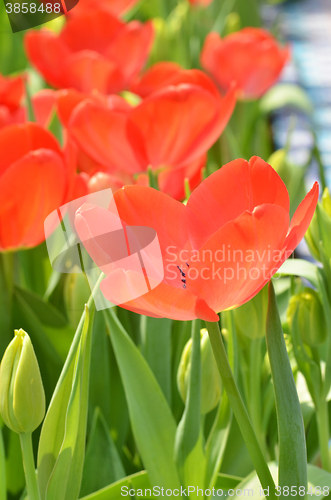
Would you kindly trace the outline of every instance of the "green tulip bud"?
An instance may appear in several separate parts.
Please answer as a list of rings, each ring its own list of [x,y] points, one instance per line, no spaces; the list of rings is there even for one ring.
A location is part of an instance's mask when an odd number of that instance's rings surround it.
[[[307,244],[314,258],[323,263],[323,258],[322,251],[324,254],[325,260],[329,263],[331,256],[331,200],[328,188],[325,188],[322,197],[321,202],[318,203],[317,208],[305,236]]]
[[[298,307],[298,313],[297,317],[301,338],[304,343],[311,347],[316,347],[319,345],[324,343],[327,337],[327,328],[323,308],[317,293],[313,289],[305,288],[304,291],[297,295],[292,296],[290,300],[287,312],[287,316],[290,327],[292,324],[295,313]]]
[[[86,303],[87,303],[89,298],[91,294],[91,290],[85,273],[75,272],[67,275],[64,286],[64,300],[68,317],[71,324],[75,329],[79,322]]]
[[[15,330],[15,336],[5,351],[0,368],[0,413],[5,424],[13,431],[19,433],[30,433],[38,427],[44,418],[45,410],[45,396],[41,377],[37,359],[29,336],[23,329]]]
[[[201,414],[208,414],[218,403],[221,396],[222,386],[220,377],[206,328],[200,331],[201,353]],[[192,339],[190,339],[185,346],[183,351],[178,370],[177,377],[177,383],[179,392],[184,402],[186,402],[187,393],[191,368]]]
[[[268,302],[268,288],[266,285],[255,297],[243,305],[233,310],[233,312],[236,328],[239,335],[253,339],[261,338],[265,335],[266,321]]]

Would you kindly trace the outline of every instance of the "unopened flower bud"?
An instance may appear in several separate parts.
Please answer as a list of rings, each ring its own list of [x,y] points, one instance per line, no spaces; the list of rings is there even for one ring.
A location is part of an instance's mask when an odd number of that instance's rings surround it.
[[[317,293],[313,289],[307,288],[304,291],[297,295],[291,297],[287,312],[288,321],[291,327],[295,313],[298,307],[298,312],[297,316],[300,333],[303,342],[311,347],[316,347],[319,345],[324,343],[327,337],[327,328],[323,308]]]
[[[236,327],[238,334],[252,339],[262,338],[265,334],[267,309],[268,305],[268,290],[266,285],[255,297],[243,305],[233,310],[233,313]]]
[[[218,403],[221,396],[222,386],[220,377],[212,349],[208,333],[206,329],[202,329],[200,332],[201,358],[201,414],[206,414],[212,410]],[[192,339],[190,339],[185,346],[183,351],[178,370],[177,377],[177,383],[179,392],[184,402],[186,401],[188,387],[191,368]]]
[[[29,433],[35,430],[43,420],[45,412],[45,395],[37,359],[29,336],[23,329],[15,330],[15,336],[5,351],[0,368],[0,413],[5,424],[13,431],[19,433]]]
[[[64,300],[68,317],[71,324],[75,329],[79,322],[86,303],[87,303],[89,298],[91,294],[91,290],[85,273],[81,273],[77,266],[77,271],[67,275],[65,282],[64,289]],[[75,271],[75,268],[72,270]]]
[[[322,196],[321,202],[319,202],[317,208],[310,225],[306,233],[305,238],[308,246],[315,259],[323,262],[323,257],[321,252],[324,252],[326,260],[329,261],[331,257],[331,200],[328,188],[325,189]]]

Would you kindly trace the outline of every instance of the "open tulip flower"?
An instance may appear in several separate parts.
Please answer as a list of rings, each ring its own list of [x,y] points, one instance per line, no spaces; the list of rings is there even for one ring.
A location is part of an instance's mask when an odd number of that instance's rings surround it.
[[[17,77],[6,77],[0,74],[0,128],[6,125],[23,122],[25,117],[24,109],[21,105],[24,94],[24,85],[23,78],[19,76]]]
[[[205,162],[207,152],[223,131],[232,113],[235,103],[235,92],[232,88],[225,97],[221,97],[212,81],[202,71],[193,70],[185,72],[188,83],[167,86],[153,93],[135,107],[121,105],[110,108],[94,101],[84,101],[72,112],[68,125],[68,134],[83,152],[101,166],[100,170],[116,176],[129,176],[132,183],[147,184],[147,170],[150,166],[158,176],[160,189],[177,199],[184,199],[184,179],[189,178],[191,189],[197,186],[201,179],[201,172]]]
[[[28,56],[31,62],[40,72],[48,83],[57,88],[73,88],[83,92],[89,92],[95,89],[106,94],[118,92],[128,87],[131,81],[139,72],[147,59],[152,43],[154,34],[151,21],[142,24],[136,20],[126,24],[105,10],[100,9],[81,13],[68,18],[68,21],[59,35],[46,29],[28,32],[25,38],[25,45]]]
[[[256,295],[294,250],[305,234],[313,215],[318,199],[318,184],[316,183],[299,206],[290,222],[289,215],[289,198],[287,190],[281,179],[271,166],[258,157],[254,157],[248,162],[240,158],[224,166],[201,183],[191,195],[186,206],[163,193],[148,187],[126,186],[115,193],[114,198],[118,212],[124,226],[140,226],[153,228],[157,233],[162,254],[164,273],[163,281],[148,293],[122,305],[126,309],[153,317],[165,317],[177,320],[191,320],[197,318],[213,322],[218,321],[217,312],[240,306]],[[128,288],[135,286],[135,271],[114,269],[107,273],[107,268],[103,268],[107,247],[97,236],[102,226],[106,232],[110,212],[92,205],[84,205],[76,212],[75,225],[82,242],[88,241],[88,251],[94,262],[108,274],[101,284],[101,290],[107,299],[116,303],[116,293],[123,284]]]
[[[233,82],[236,82],[239,99],[256,99],[261,97],[278,79],[285,64],[289,58],[289,47],[282,48],[274,37],[266,30],[255,28],[245,28],[240,31],[229,35],[223,39],[216,33],[210,33],[207,37],[201,55],[201,63],[204,69],[211,74],[222,90],[227,90]]]
[[[1,152],[0,163],[0,251],[35,246],[44,241],[44,221],[48,214],[56,209],[73,196],[76,183],[74,164],[68,151],[65,155],[56,140],[50,133],[38,125],[33,123],[7,126],[0,130],[0,148]]]

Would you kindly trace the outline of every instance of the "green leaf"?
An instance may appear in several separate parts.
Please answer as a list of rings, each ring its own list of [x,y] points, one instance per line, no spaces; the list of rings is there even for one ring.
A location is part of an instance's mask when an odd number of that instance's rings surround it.
[[[261,485],[259,480],[255,471],[252,472],[235,487],[238,493],[231,497],[232,499],[237,500],[242,499],[243,493],[245,490],[245,496],[256,499],[258,498],[262,500],[264,499],[264,495],[261,489]],[[268,463],[269,468],[272,476],[276,482],[278,467],[275,462],[270,462],[272,463]],[[272,495],[270,490],[267,497]],[[243,491],[240,496],[239,490]]]
[[[112,360],[110,351],[111,347],[105,324],[103,313],[100,311],[95,313],[92,337],[91,360],[90,386],[89,389],[89,412],[92,418],[96,409],[99,408],[108,426],[112,425],[111,424],[112,411],[111,404],[114,398],[114,405],[118,405],[118,399],[115,399],[112,393],[113,386],[113,382],[111,374],[111,370]]]
[[[306,492],[311,489],[312,495],[306,495],[305,498],[314,499],[326,497],[328,496],[327,489],[323,495],[323,487],[327,487],[331,490],[331,474],[322,469],[309,464],[307,466],[308,484],[305,488]],[[241,490],[241,494],[239,493],[231,497],[234,500],[242,500],[244,491],[246,490],[245,497],[256,498],[263,500],[271,495],[271,491],[267,497],[263,494],[259,480],[255,471],[250,474],[237,485],[230,486],[236,490]],[[278,465],[274,462],[270,462],[268,465],[272,475],[275,480],[277,479]],[[316,494],[315,488],[318,486],[321,487],[321,495]],[[279,498],[283,498],[285,497],[280,495]],[[216,494],[213,498],[217,498]],[[221,480],[219,484],[222,484]]]
[[[287,352],[277,306],[276,298],[272,282],[269,282],[269,299],[266,329],[266,335],[267,347],[274,388],[278,424],[279,444],[279,486],[307,486],[307,476],[306,445],[304,424],[298,396],[289,359]]]
[[[123,492],[130,491],[128,490],[132,489],[136,490],[141,489],[145,490],[146,488],[152,489],[151,483],[149,479],[148,473],[145,471],[141,471],[116,482],[109,486],[80,499],[83,500],[117,500],[123,496]]]
[[[192,335],[191,366],[190,371],[186,402],[184,413],[177,429],[175,445],[175,455],[178,469],[182,484],[186,487],[194,484],[200,488],[204,487],[206,464],[206,459],[203,447],[203,429],[201,423],[201,367],[200,344],[200,321],[197,320],[192,322]]]
[[[279,269],[275,276],[280,275],[286,275],[299,276],[304,278],[308,280],[313,286],[318,287],[318,267],[314,264],[302,259],[292,259],[290,258],[284,262],[284,263]]]
[[[260,101],[260,111],[267,114],[275,111],[285,106],[293,107],[309,115],[313,113],[313,106],[307,94],[300,86],[286,83],[280,83],[271,88],[262,98]]]
[[[84,465],[82,483],[80,492],[80,496],[87,495],[103,488],[125,477],[125,471],[120,459],[117,449],[111,437],[109,428],[100,410],[96,408],[94,415],[90,437],[88,443]]]
[[[216,484],[215,485],[215,489],[222,489],[224,490],[237,487],[239,483],[243,481],[243,478],[227,474],[219,473],[217,476]]]
[[[165,398],[152,372],[144,358],[124,329],[110,308],[104,311],[107,326],[121,375],[128,404],[133,434],[144,465],[148,472],[152,484],[169,488],[177,488],[180,484],[173,456],[176,427],[175,422]]]
[[[14,328],[22,328],[30,335],[39,364],[42,377],[47,400],[49,401],[56,385],[61,369],[63,362],[49,339],[47,334],[34,310],[27,302],[19,290],[15,288],[14,293],[14,316],[15,319]]]
[[[172,321],[166,318],[160,319],[143,316],[141,316],[141,326],[142,348],[142,352],[145,358],[153,372],[169,404],[171,404],[171,333]]]
[[[16,286],[15,288],[16,292],[23,298],[26,303],[35,313],[39,319],[42,324],[56,328],[61,328],[65,327],[68,323],[66,319],[54,306],[49,303],[45,302],[39,295],[33,292]]]
[[[79,325],[66,361],[45,418],[40,437],[38,455],[38,481],[42,500],[77,500],[79,492],[83,467],[87,416],[89,375],[91,342],[91,325],[89,328],[89,311],[87,305]]]
[[[323,496],[329,497],[329,493],[323,494],[323,487],[328,487],[331,491],[331,474],[323,469],[316,467],[308,463],[307,469],[308,467],[308,488],[313,487],[313,488],[320,487],[322,488],[321,495],[316,494],[316,498],[320,498]],[[306,496],[306,498],[310,498],[310,496]]]

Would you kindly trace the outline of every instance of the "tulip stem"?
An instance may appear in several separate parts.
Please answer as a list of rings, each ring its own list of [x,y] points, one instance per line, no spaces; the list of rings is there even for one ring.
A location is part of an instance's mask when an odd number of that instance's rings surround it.
[[[32,433],[21,433],[20,436],[21,445],[26,484],[29,500],[39,500],[41,499],[36,477],[34,455],[33,457],[32,437]]]
[[[235,417],[245,442],[261,484],[263,489],[269,488],[269,498],[275,499],[275,484],[268,466],[259,443],[250,419],[240,394],[232,373],[228,360],[218,322],[206,322],[206,326],[208,331],[215,358],[222,381]]]

